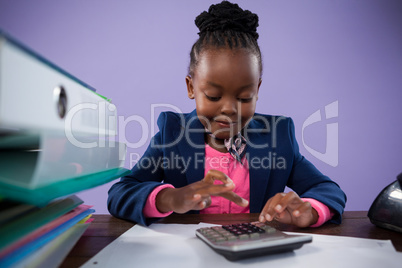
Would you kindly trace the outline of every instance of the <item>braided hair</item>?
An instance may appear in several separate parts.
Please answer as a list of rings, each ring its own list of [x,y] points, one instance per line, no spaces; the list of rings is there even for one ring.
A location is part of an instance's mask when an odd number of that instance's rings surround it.
[[[242,48],[246,49],[258,57],[260,76],[262,73],[262,61],[261,52],[257,40],[259,36],[256,30],[258,26],[258,16],[248,10],[244,10],[237,5],[227,1],[223,1],[219,4],[209,6],[208,13],[206,10],[196,17],[195,22],[196,25],[199,29],[199,38],[192,47],[190,54],[189,76],[194,76],[194,68],[197,66],[200,54],[206,49],[219,48],[226,48],[235,49]]]

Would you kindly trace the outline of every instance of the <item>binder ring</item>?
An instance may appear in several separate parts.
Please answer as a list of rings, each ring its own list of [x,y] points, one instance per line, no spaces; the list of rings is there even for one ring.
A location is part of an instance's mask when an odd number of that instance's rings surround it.
[[[59,117],[62,119],[65,117],[67,110],[67,95],[65,90],[63,86],[58,86],[54,89],[53,93],[55,98],[57,111]]]

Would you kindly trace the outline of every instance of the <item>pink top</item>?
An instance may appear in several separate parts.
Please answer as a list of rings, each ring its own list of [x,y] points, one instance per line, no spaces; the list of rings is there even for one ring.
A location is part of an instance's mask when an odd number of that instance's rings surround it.
[[[229,153],[223,153],[218,151],[207,145],[205,145],[205,175],[210,169],[214,169],[223,172],[231,178],[236,186],[233,191],[244,199],[249,200],[250,195],[248,162],[244,156],[242,160],[243,165],[235,160]],[[200,211],[201,214],[245,213],[249,213],[249,206],[245,207],[241,207],[230,201],[224,198],[215,196],[211,196],[211,206]],[[160,213],[156,207],[156,196],[162,189],[169,188],[175,188],[169,184],[165,184],[155,188],[148,197],[147,201],[143,210],[144,215],[148,218],[157,217],[165,217],[171,214],[173,212]],[[303,201],[310,202],[311,206],[318,212],[319,218],[317,222],[310,227],[316,227],[320,226],[327,221],[332,218],[333,215],[327,206],[314,199],[308,198],[302,198]],[[220,181],[215,181],[216,184],[221,183]]]
[[[241,164],[233,158],[228,152],[224,153],[220,152],[205,144],[205,176],[210,169],[214,169],[220,171],[228,176],[236,186],[233,192],[245,199],[250,201],[250,189],[248,163],[244,156]],[[249,213],[249,205],[246,207],[242,207],[224,198],[217,196],[211,196],[211,206],[200,211],[201,214],[213,214],[236,213]],[[215,181],[215,184],[221,184],[221,181]]]

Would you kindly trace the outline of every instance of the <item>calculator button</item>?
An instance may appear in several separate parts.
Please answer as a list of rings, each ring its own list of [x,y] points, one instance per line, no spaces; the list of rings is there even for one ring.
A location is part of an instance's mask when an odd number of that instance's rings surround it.
[[[218,242],[222,242],[227,240],[227,238],[225,237],[219,237],[215,238],[215,241]]]
[[[250,238],[255,238],[253,239],[258,238],[260,237],[260,234],[258,233],[252,233],[251,235],[250,233]]]
[[[238,237],[234,235],[229,235],[231,236],[227,236],[227,240],[230,241],[234,241],[238,239]]]
[[[212,234],[208,235],[213,238],[223,237],[219,234],[217,233]]]
[[[198,230],[203,234],[204,234],[208,233],[210,229],[208,228],[202,228]]]
[[[248,240],[250,236],[247,234],[241,234],[243,235],[239,235],[239,239],[242,240]]]
[[[268,233],[272,233],[276,232],[276,229],[272,227],[265,225],[267,226],[261,227],[264,231]]]

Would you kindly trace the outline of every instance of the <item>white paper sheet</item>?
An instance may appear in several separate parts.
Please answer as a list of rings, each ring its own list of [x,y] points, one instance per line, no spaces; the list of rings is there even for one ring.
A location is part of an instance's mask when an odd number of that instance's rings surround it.
[[[305,245],[300,249],[291,252],[231,262],[227,260],[222,256],[216,253],[203,242],[195,236],[195,229],[215,225],[201,223],[197,225],[189,224],[154,224],[149,227],[136,225],[122,235],[86,263],[82,267],[111,267],[115,268],[126,267],[186,267],[217,267],[221,268],[228,267],[267,267],[267,265],[279,265],[276,267],[311,267],[343,267],[388,267],[402,267],[402,253],[395,251],[390,240],[380,240],[321,235],[313,235],[313,242]]]

